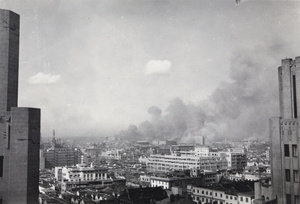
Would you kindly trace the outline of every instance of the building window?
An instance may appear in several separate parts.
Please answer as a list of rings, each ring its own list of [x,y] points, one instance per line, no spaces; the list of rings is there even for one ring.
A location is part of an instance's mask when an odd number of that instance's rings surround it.
[[[240,197],[240,201],[243,201],[243,197]]]
[[[5,157],[1,156],[0,157],[0,177],[3,177],[3,158]]]
[[[291,179],[290,178],[290,169],[285,169],[285,174],[287,183],[288,181],[289,183]]]
[[[248,202],[248,198],[246,198],[246,202]]]
[[[286,194],[286,202],[287,204],[291,204],[291,194]]]
[[[293,99],[294,105],[294,118],[297,118],[297,97],[296,92],[297,94],[296,87],[296,77],[297,76],[293,75],[293,97],[294,101]]]
[[[294,198],[294,202],[295,204],[299,204],[300,203],[299,200],[299,195],[295,195]]]
[[[298,154],[297,145],[292,145],[292,153],[293,157],[298,157]]]
[[[286,144],[285,143],[284,148],[285,157],[289,157],[289,146],[290,145]]]
[[[295,170],[293,171],[294,175],[294,182],[299,182],[299,177],[298,170]]]

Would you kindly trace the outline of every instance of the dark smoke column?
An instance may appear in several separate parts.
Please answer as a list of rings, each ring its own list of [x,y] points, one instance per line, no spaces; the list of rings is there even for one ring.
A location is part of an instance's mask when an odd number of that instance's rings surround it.
[[[40,109],[32,108],[21,108],[17,107],[18,95],[18,76],[19,54],[19,24],[20,22],[19,15],[10,11],[0,9],[0,204],[38,204],[38,199],[39,191],[38,187],[39,183],[39,159],[40,137]]]

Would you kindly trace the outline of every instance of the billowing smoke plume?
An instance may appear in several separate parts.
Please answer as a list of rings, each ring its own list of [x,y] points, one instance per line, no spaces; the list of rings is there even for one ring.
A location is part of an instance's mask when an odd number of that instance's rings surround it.
[[[268,122],[270,117],[278,116],[279,109],[278,100],[278,85],[277,68],[280,64],[281,57],[278,50],[282,50],[281,45],[277,44],[268,48],[264,47],[260,47],[246,53],[241,51],[237,52],[232,56],[229,80],[222,82],[207,100],[200,101],[196,104],[187,104],[178,98],[171,100],[168,106],[163,113],[158,107],[153,106],[148,109],[148,113],[152,116],[150,121],[143,121],[135,130],[129,130],[141,140],[168,139],[176,139],[180,142],[194,142],[196,136],[205,136],[207,140],[240,139],[251,138],[268,139],[269,126]]]

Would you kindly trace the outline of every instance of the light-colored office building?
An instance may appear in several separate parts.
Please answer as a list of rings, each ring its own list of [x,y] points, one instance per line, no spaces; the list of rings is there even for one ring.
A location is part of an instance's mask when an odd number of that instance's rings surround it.
[[[227,169],[228,167],[228,163],[225,157],[219,156],[221,157],[213,156],[196,156],[194,151],[189,155],[184,152],[184,154],[170,155],[150,155],[147,162],[147,171],[150,172],[168,172],[172,171],[177,170],[181,171],[189,169],[201,169],[205,170],[214,171],[222,169]]]

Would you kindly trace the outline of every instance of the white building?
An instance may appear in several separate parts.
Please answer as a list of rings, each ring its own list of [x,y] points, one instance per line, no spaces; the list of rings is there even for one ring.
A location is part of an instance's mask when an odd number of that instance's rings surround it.
[[[55,167],[55,179],[59,182],[61,182],[61,186],[63,191],[69,190],[73,188],[81,188],[85,187],[89,185],[97,185],[112,184],[116,182],[120,182],[125,184],[125,179],[119,179],[115,178],[110,174],[108,174],[108,170],[106,168],[94,167],[89,167],[77,165],[76,167]]]
[[[182,170],[193,169],[201,169],[206,170],[215,171],[219,169],[227,169],[227,161],[225,158],[217,157],[208,157],[192,156],[188,156],[160,155],[151,155],[148,160],[147,165],[147,171],[150,172],[167,172],[177,170],[184,171]]]
[[[100,180],[107,179],[108,177],[106,168],[90,167],[82,166],[78,165],[75,167],[55,167],[55,177],[57,181],[69,181],[73,182],[80,181],[87,181]]]
[[[217,152],[211,152],[209,147],[205,146],[173,146],[171,155],[159,155],[153,154],[148,158],[147,165],[147,172],[167,172],[177,170],[183,171],[189,169],[201,169],[205,170],[214,171],[224,169],[228,169],[228,161],[225,154],[221,154]]]
[[[172,187],[180,187],[186,191],[187,184],[188,185],[202,185],[207,184],[214,183],[219,181],[219,177],[217,173],[217,172],[206,171],[202,171],[194,169],[191,169],[190,175],[186,175],[185,173],[181,172],[162,173],[155,175],[141,175],[140,178],[141,184],[144,186],[159,187],[163,187],[161,188],[171,190]]]

